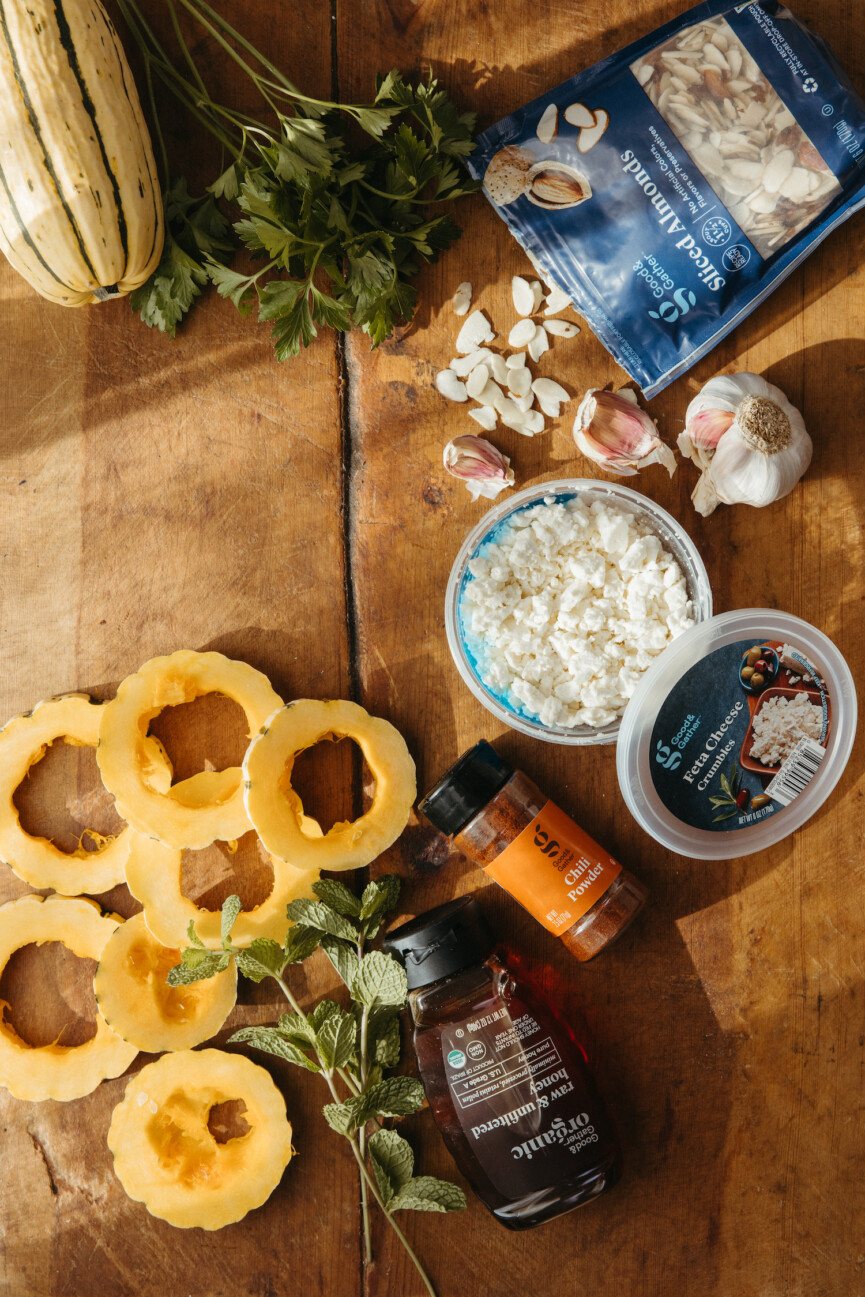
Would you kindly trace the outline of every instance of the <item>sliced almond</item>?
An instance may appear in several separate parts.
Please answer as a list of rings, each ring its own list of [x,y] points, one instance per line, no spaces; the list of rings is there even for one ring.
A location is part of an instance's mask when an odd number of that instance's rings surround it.
[[[584,154],[591,150],[599,141],[605,132],[609,123],[609,115],[605,109],[598,109],[595,113],[594,125],[580,131],[577,141],[577,148],[580,153]]]
[[[458,377],[452,369],[449,368],[439,372],[436,376],[435,383],[438,391],[448,399],[457,402],[465,402],[468,398],[466,386]]]
[[[507,384],[508,371],[503,357],[497,353],[492,353],[487,363],[489,367],[492,378],[499,384]]]
[[[580,327],[573,323],[566,321],[555,319],[545,320],[543,326],[549,334],[568,338],[575,336],[580,333]]]
[[[489,380],[475,399],[479,404],[484,405],[492,406],[497,409],[499,401],[505,399],[501,390],[494,381]]]
[[[496,335],[489,321],[481,310],[475,310],[467,318],[456,339],[456,350],[461,354],[466,355],[478,349],[482,344],[493,341]]]
[[[508,339],[509,346],[516,348],[522,348],[532,341],[538,328],[531,319],[521,319],[511,330]]]
[[[454,313],[459,316],[463,316],[467,314],[471,303],[472,291],[472,286],[470,282],[465,281],[458,286],[453,295],[452,302]]]
[[[524,416],[524,427],[526,435],[535,435],[545,430],[545,424],[543,414],[538,411],[531,411]]]
[[[571,398],[565,389],[556,381],[546,377],[540,377],[532,381],[531,388],[541,402],[545,401],[556,403],[568,402]]]
[[[487,360],[493,354],[486,348],[481,348],[471,352],[465,356],[452,359],[449,367],[461,378],[465,378],[475,366]]]
[[[493,431],[496,427],[498,419],[495,407],[485,405],[469,411],[469,416],[474,420],[483,428],[488,431]]]
[[[566,108],[564,114],[565,120],[570,124],[580,129],[585,128],[590,128],[595,125],[596,117],[594,113],[582,103],[575,103]]]
[[[536,130],[537,137],[542,143],[549,144],[555,137],[557,133],[557,128],[558,110],[554,104],[550,104],[544,111],[538,123]]]
[[[490,378],[490,371],[487,363],[481,363],[473,368],[469,375],[465,385],[468,396],[473,399],[477,399],[486,386]]]
[[[519,276],[513,276],[512,281],[512,295],[514,306],[518,314],[524,317],[530,316],[534,310],[534,294],[529,282]]]
[[[548,417],[552,419],[558,419],[560,412],[560,403],[554,402],[539,400],[540,410]]]
[[[553,288],[547,296],[544,314],[547,316],[556,314],[572,304],[568,295],[558,288]]]
[[[500,393],[493,403],[504,423],[507,419],[522,418],[522,413],[513,400]]]
[[[529,390],[525,395],[512,397],[514,403],[522,413],[528,412],[532,407],[534,403],[534,394]]]
[[[507,386],[510,392],[516,396],[524,396],[532,389],[532,380],[530,371],[524,366],[521,368],[515,369],[508,372]]]
[[[534,336],[528,344],[527,349],[529,356],[535,363],[539,362],[540,358],[549,348],[549,339],[546,331],[543,327],[538,326]]]
[[[534,303],[533,314],[538,312],[544,299],[543,287],[539,280],[533,280],[530,285],[534,296]]]
[[[525,366],[526,357],[524,351],[520,351],[508,355],[505,359],[506,369],[511,370],[521,368]]]

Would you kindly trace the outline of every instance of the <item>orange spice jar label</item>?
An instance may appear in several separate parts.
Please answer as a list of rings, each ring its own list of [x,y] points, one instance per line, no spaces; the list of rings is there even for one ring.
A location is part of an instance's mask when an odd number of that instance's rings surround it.
[[[507,891],[551,933],[561,935],[583,916],[607,890],[623,868],[552,801],[548,801],[540,812],[491,864],[485,866],[485,872]]]

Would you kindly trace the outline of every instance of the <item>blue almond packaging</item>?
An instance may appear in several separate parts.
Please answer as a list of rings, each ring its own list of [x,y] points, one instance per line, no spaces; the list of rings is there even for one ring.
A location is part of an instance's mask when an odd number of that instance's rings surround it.
[[[828,46],[775,0],[731,6],[723,0],[709,0],[570,80],[483,132],[468,167],[548,283],[564,291],[617,361],[651,398],[707,353],[749,313],[836,227],[865,203],[865,108]]]

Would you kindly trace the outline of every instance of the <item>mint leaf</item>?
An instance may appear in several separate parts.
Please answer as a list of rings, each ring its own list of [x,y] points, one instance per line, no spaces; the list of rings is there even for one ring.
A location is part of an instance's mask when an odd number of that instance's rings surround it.
[[[334,1001],[327,999],[322,999],[313,1009],[308,1016],[308,1020],[313,1030],[318,1033],[326,1021],[334,1015],[339,1015],[343,1012],[340,1007]]]
[[[411,1179],[398,1191],[389,1204],[390,1211],[405,1210],[420,1210],[442,1212],[461,1210],[467,1206],[464,1192],[455,1184],[428,1176],[422,1176]]]
[[[322,901],[314,901],[304,898],[291,901],[287,907],[288,918],[294,922],[354,943],[357,938],[356,929],[348,920]]]
[[[323,1115],[328,1123],[337,1133],[348,1136],[354,1135],[356,1128],[357,1101],[353,1098],[341,1104],[334,1103],[325,1105],[323,1109]]]
[[[345,916],[360,916],[361,903],[355,895],[342,883],[336,880],[328,879],[320,879],[312,884],[312,889],[316,896],[339,914]]]
[[[350,987],[353,999],[371,1008],[384,1005],[401,1006],[405,1003],[407,992],[407,983],[404,969],[394,958],[379,951],[373,951],[364,957]]]
[[[410,1145],[395,1130],[379,1129],[370,1136],[368,1143],[370,1157],[378,1186],[387,1205],[394,1197],[411,1179],[414,1163],[414,1156]]]
[[[417,1079],[404,1076],[386,1078],[360,1096],[362,1103],[359,1118],[366,1121],[376,1117],[395,1117],[408,1115],[416,1111],[423,1105],[425,1098],[423,1086]]]
[[[328,1018],[317,1033],[317,1044],[318,1052],[324,1067],[330,1070],[343,1067],[354,1056],[356,1039],[356,1025],[352,1014],[341,1012]]]
[[[221,939],[224,948],[230,941],[230,933],[242,909],[242,904],[238,895],[230,895],[223,904],[221,914]]]
[[[308,1021],[303,1015],[292,1012],[280,1016],[277,1030],[288,1040],[300,1046],[315,1046],[316,1036],[315,1031]]]
[[[230,965],[230,955],[213,952],[209,952],[191,965],[184,962],[171,968],[166,979],[168,985],[176,987],[207,979],[225,970]]]
[[[360,917],[364,919],[384,914],[391,910],[397,903],[401,889],[401,881],[396,875],[387,875],[369,883],[364,890],[361,900]]]
[[[354,949],[335,937],[327,935],[321,938],[321,946],[333,966],[344,983],[350,988],[359,967],[359,961]]]
[[[239,971],[250,980],[259,983],[266,977],[280,975],[286,963],[285,952],[277,942],[264,938],[257,938],[236,956]]]
[[[190,919],[187,929],[187,937],[192,945],[203,950],[207,949],[204,943],[197,934],[195,927],[195,921]]]
[[[368,1026],[368,1035],[373,1044],[373,1056],[377,1064],[384,1068],[393,1068],[399,1064],[401,1049],[401,1037],[398,1010],[394,1015],[376,1026],[371,1031]]]
[[[254,1047],[312,1072],[320,1072],[318,1064],[306,1054],[295,1044],[284,1036],[278,1029],[257,1026],[242,1029],[234,1033],[230,1038],[230,1043],[249,1043]]]
[[[300,925],[296,925],[287,932],[284,950],[285,954],[285,964],[292,964],[301,962],[310,956],[317,949],[321,939],[321,934],[318,930]]]

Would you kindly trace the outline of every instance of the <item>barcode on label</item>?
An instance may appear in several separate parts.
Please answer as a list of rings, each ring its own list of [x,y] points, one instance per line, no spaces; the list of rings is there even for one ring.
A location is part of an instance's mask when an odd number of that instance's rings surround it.
[[[803,736],[766,789],[766,794],[781,805],[787,806],[802,792],[817,772],[826,752],[825,748],[812,739]]]

